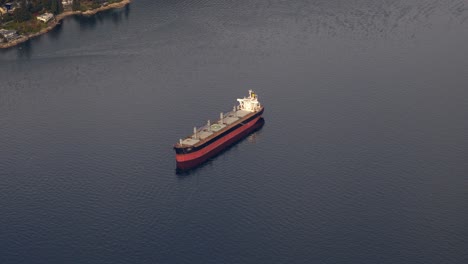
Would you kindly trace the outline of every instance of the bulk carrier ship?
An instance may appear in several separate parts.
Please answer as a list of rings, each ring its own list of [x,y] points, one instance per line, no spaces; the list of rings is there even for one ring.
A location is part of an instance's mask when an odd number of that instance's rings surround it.
[[[226,113],[220,113],[220,119],[212,124],[209,120],[205,126],[198,128],[194,126],[193,134],[183,139],[181,139],[174,146],[176,154],[177,167],[183,169],[192,168],[202,163],[237,141],[241,139],[262,126],[264,122],[262,116],[264,108],[258,100],[258,96],[251,90],[249,90],[249,96],[241,99],[237,99],[238,105],[233,107],[233,111]]]

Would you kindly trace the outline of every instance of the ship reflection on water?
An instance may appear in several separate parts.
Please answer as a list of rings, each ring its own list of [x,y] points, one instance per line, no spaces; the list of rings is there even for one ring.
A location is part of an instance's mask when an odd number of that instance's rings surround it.
[[[264,118],[260,118],[253,126],[246,131],[246,135],[240,139],[224,149],[210,157],[206,157],[205,159],[181,163],[177,162],[176,170],[176,174],[180,176],[184,176],[189,175],[196,170],[206,165],[211,163],[217,156],[221,155],[239,143],[247,139],[249,142],[254,143],[256,142],[256,136],[255,132],[259,131],[263,127],[265,122]]]

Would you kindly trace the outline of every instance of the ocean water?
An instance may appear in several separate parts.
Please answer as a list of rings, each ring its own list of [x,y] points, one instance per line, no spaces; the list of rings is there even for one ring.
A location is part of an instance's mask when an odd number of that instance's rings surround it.
[[[287,1],[273,0],[233,1],[181,0],[169,1],[135,0],[128,8],[101,13],[92,17],[69,17],[52,32],[0,53],[0,263],[341,263],[468,263],[468,2],[461,0],[415,0]],[[198,126],[232,108],[236,98],[246,95],[249,89],[256,90],[265,109],[263,128],[197,169],[182,173],[177,172],[172,145]]]

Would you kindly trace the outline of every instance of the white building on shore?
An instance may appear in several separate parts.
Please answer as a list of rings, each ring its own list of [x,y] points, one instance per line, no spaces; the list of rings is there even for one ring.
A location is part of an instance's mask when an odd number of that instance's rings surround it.
[[[19,38],[18,32],[16,30],[12,30],[0,29],[0,44],[2,40],[3,39],[7,41],[7,42],[15,39]]]
[[[50,13],[45,13],[39,16],[37,16],[37,19],[45,23],[49,22],[53,17],[54,19],[54,15]]]

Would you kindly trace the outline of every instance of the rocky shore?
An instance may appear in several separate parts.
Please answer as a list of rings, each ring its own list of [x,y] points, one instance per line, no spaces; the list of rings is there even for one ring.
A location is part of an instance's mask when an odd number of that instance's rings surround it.
[[[19,44],[27,41],[30,39],[46,33],[54,28],[65,18],[69,16],[78,15],[90,16],[95,14],[99,12],[111,9],[120,8],[124,7],[129,4],[132,0],[123,0],[120,2],[114,3],[94,9],[85,11],[67,11],[59,14],[55,16],[54,21],[49,22],[48,26],[40,31],[35,33],[23,35],[16,39],[5,43],[0,43],[0,48],[9,48],[15,46]]]

